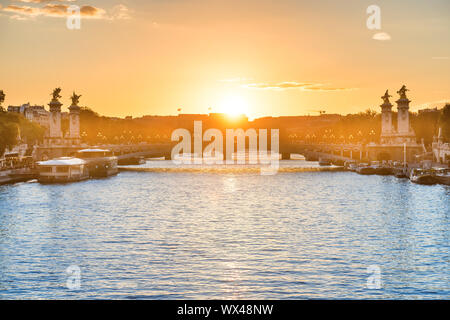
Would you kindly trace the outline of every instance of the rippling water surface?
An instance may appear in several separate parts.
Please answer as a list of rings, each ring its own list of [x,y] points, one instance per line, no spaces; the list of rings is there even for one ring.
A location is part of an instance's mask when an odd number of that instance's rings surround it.
[[[348,172],[298,172],[286,169],[273,176],[263,176],[254,171],[238,169],[221,172],[199,172],[183,171],[123,172],[114,177],[63,185],[41,185],[35,182],[0,187],[0,298],[64,298],[219,299],[376,298],[421,298],[425,299],[450,298],[449,225],[450,188],[442,185],[422,186],[388,176],[363,176]],[[81,270],[81,286],[77,291],[66,288],[67,275],[66,268],[76,264]],[[374,265],[380,268],[382,285],[380,289],[367,289],[368,267]],[[150,162],[146,168],[168,168],[168,162]],[[282,162],[282,167],[302,167],[304,162]]]

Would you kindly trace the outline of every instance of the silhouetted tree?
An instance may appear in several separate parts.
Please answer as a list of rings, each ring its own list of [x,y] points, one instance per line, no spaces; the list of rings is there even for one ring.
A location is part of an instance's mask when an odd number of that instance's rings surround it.
[[[423,139],[425,144],[428,145],[433,142],[433,138],[437,132],[439,117],[439,112],[424,112],[426,113],[415,114],[411,114],[411,124],[415,132],[419,142]]]
[[[450,105],[448,102],[443,109],[442,108],[441,115],[439,121],[439,125],[440,125],[442,129],[442,133],[443,137],[446,142],[450,142]]]
[[[2,156],[7,148],[10,149],[17,145],[18,141],[18,137],[19,129],[21,134],[21,138],[28,144],[32,145],[42,140],[44,133],[44,129],[37,124],[29,121],[20,114],[4,112],[0,114],[0,156]]]

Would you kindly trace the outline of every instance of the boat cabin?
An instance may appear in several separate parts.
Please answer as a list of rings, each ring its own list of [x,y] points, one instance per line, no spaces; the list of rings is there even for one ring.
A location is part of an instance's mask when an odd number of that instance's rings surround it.
[[[84,159],[102,158],[107,157],[112,157],[113,155],[112,151],[105,149],[85,149],[77,151],[77,155],[78,157]]]
[[[118,173],[118,157],[114,156],[112,151],[105,149],[85,149],[78,151],[78,157],[86,161],[90,177],[96,178],[101,177],[107,177]]]
[[[87,168],[86,161],[78,158],[68,157],[62,157],[46,161],[42,161],[37,163],[39,174],[38,180],[45,183],[58,182],[63,182],[80,181],[88,178],[89,174]]]

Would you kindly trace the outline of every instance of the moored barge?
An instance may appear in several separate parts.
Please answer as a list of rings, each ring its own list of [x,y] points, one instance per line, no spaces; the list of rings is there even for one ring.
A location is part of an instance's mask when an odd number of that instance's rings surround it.
[[[39,174],[38,177],[38,181],[42,183],[60,183],[73,182],[85,180],[89,178],[89,175],[86,161],[78,158],[68,157],[61,157],[51,160],[38,162],[37,166]]]
[[[99,178],[106,177],[114,175],[118,173],[118,158],[114,156],[110,150],[104,149],[84,149],[77,152],[77,157],[86,161],[90,177],[95,178]]]

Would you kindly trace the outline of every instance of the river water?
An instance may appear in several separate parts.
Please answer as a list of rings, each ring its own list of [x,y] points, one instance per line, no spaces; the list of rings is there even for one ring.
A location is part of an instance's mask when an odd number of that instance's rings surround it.
[[[180,169],[176,171],[169,161],[152,161],[143,166],[149,172],[122,172],[114,177],[62,185],[43,185],[33,182],[0,187],[0,299],[310,299],[323,298],[450,299],[449,225],[450,187],[440,185],[423,186],[390,176],[364,176],[349,172],[309,172],[303,168],[318,165],[301,161],[282,161],[280,173],[267,176],[241,166],[220,171]],[[68,267],[81,272],[73,274],[67,272]]]

